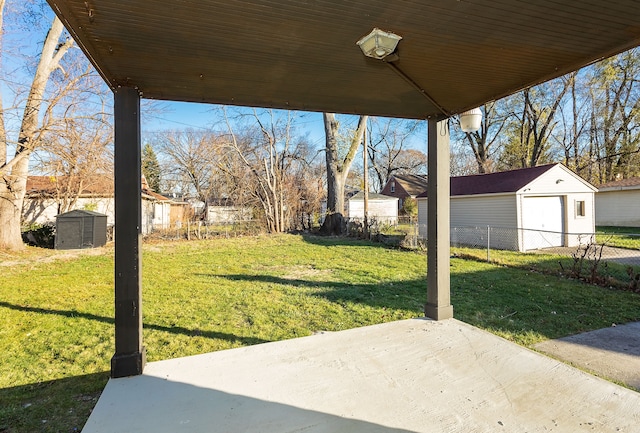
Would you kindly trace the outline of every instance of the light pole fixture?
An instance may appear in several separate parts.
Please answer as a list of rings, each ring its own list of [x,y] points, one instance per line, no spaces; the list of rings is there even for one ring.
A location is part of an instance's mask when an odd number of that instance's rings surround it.
[[[468,133],[475,132],[479,130],[481,125],[482,116],[482,112],[479,107],[471,110],[466,111],[460,114],[459,118],[460,122],[460,126],[463,132]]]
[[[398,44],[402,37],[393,33],[383,31],[375,27],[369,34],[361,38],[357,43],[365,56],[380,60],[385,58],[394,52]]]
[[[393,33],[383,31],[378,28],[374,28],[370,33],[359,40],[356,43],[360,48],[365,56],[375,59],[380,60],[420,93],[426,99],[446,117],[452,116],[443,106],[436,101],[415,81],[399,68],[397,62],[399,58],[395,51],[399,42],[403,38]]]

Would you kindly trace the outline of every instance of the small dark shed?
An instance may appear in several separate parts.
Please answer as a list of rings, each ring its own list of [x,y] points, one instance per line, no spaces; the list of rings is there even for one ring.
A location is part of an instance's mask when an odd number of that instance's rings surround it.
[[[60,214],[56,217],[56,226],[55,249],[78,249],[99,247],[106,244],[107,234],[107,216],[96,212],[85,210],[74,210],[66,213]]]

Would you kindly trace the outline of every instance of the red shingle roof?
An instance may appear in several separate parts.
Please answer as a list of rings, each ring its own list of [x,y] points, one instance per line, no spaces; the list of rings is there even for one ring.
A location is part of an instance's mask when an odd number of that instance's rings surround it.
[[[51,195],[68,188],[72,188],[77,189],[79,185],[79,179],[66,176],[28,176],[26,188],[28,195]],[[82,190],[82,195],[111,196],[114,192],[114,181],[110,176],[104,175],[93,175],[83,179]]]
[[[67,176],[28,176],[27,181],[27,195],[38,196],[50,196],[54,195],[58,192],[62,192],[70,188],[76,190],[80,187],[79,182],[80,178],[71,178]],[[87,196],[110,197],[114,195],[114,181],[112,177],[108,175],[95,175],[82,178],[81,196]],[[170,199],[159,194],[149,189],[144,179],[141,184],[142,186],[142,193],[159,201],[170,201]]]

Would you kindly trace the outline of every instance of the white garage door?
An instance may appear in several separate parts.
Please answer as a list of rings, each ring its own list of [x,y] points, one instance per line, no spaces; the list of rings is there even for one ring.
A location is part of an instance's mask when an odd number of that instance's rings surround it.
[[[529,197],[523,198],[522,204],[523,238],[523,245],[525,250],[544,248],[559,246],[563,246],[564,218],[564,201],[562,197],[556,196],[550,197]]]

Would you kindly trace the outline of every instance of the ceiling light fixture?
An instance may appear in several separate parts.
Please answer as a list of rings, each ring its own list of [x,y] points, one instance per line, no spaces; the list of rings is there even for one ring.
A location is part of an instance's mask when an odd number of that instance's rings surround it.
[[[385,58],[394,52],[398,44],[402,37],[393,33],[383,31],[375,27],[369,34],[361,38],[357,43],[365,56],[380,60]]]
[[[393,33],[383,31],[378,28],[374,28],[370,33],[359,40],[356,43],[360,48],[365,56],[375,59],[380,60],[413,87],[446,117],[452,116],[445,108],[436,101],[415,81],[404,72],[400,68],[398,64],[399,56],[395,52],[398,44],[402,37]]]
[[[482,117],[482,112],[480,108],[476,108],[471,110],[466,111],[460,114],[459,118],[460,122],[460,127],[464,133],[469,133],[475,132],[480,129]]]

